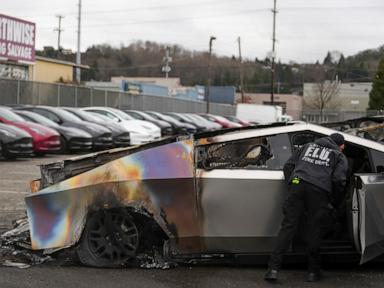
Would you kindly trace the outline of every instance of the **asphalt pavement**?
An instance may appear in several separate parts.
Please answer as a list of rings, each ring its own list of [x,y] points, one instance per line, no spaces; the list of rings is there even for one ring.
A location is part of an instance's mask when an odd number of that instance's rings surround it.
[[[200,265],[188,266],[184,265],[165,270],[132,268],[118,269],[100,269],[69,265],[60,266],[58,263],[52,262],[24,269],[0,266],[0,288],[36,287],[75,288],[90,287],[141,287],[145,288],[180,287],[297,287],[336,287],[340,288],[367,287],[384,287],[384,265],[379,262],[361,266],[353,265],[337,265],[325,267],[324,279],[318,283],[305,283],[305,268],[300,266],[290,266],[281,272],[279,281],[273,285],[263,280],[266,266],[244,266]],[[29,182],[34,179],[39,178],[39,165],[70,157],[70,155],[49,155],[44,157],[21,159],[14,161],[7,161],[0,158],[0,228],[10,228],[12,222],[25,214],[24,196],[29,192]]]

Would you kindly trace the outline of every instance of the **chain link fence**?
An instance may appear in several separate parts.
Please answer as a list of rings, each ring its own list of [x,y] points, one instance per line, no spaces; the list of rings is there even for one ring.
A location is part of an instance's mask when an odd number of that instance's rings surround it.
[[[302,120],[307,122],[314,123],[326,123],[339,122],[362,117],[379,115],[383,115],[384,111],[376,110],[324,110],[321,114],[319,110],[304,110],[302,113]]]
[[[22,104],[77,107],[98,106],[105,106],[123,109],[150,110],[161,112],[181,112],[202,113],[206,112],[206,102],[194,101],[170,97],[142,95],[134,95],[124,92],[100,90],[75,85],[44,83],[19,80],[4,79],[0,79],[0,105],[13,105]],[[236,106],[216,103],[210,103],[210,112],[214,114],[223,115],[234,115]]]

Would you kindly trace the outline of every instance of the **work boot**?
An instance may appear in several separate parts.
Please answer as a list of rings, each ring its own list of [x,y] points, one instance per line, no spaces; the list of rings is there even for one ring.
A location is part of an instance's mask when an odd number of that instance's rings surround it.
[[[278,278],[278,270],[272,269],[268,269],[268,270],[265,275],[264,278],[264,280],[272,282],[276,281]]]
[[[320,280],[321,276],[320,272],[319,271],[313,272],[315,271],[309,271],[306,278],[307,282],[316,282]]]

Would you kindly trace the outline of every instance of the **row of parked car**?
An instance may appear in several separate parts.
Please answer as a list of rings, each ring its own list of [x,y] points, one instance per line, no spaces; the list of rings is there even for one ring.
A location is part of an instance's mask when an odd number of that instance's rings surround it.
[[[139,145],[160,139],[161,137],[180,134],[188,134],[219,129],[246,126],[251,124],[240,120],[233,116],[226,117],[208,114],[180,113],[173,112],[163,113],[152,111],[123,110],[107,107],[90,107],[80,108],[68,107],[29,106],[0,107],[0,152],[6,158],[26,157],[32,154],[41,155],[48,153],[62,153],[95,150],[93,151],[108,149],[114,147],[122,147],[132,145]]]

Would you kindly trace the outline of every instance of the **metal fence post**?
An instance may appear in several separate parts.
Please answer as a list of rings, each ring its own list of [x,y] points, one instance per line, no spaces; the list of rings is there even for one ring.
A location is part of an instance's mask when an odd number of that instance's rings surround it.
[[[17,99],[16,104],[20,104],[20,80],[18,80],[17,83]]]
[[[93,88],[90,88],[90,106],[93,106]]]
[[[78,107],[78,88],[79,87],[75,86],[75,107]]]
[[[57,106],[60,106],[61,101],[60,96],[61,98],[60,91],[60,84],[56,84],[58,85],[57,88]]]
[[[39,106],[41,102],[40,89],[40,83],[37,83],[37,90],[38,100],[38,104]]]
[[[118,99],[118,109],[121,109],[121,93],[119,90]]]
[[[104,97],[105,102],[104,106],[108,107],[107,102],[107,92],[108,94],[107,90],[105,90]]]

